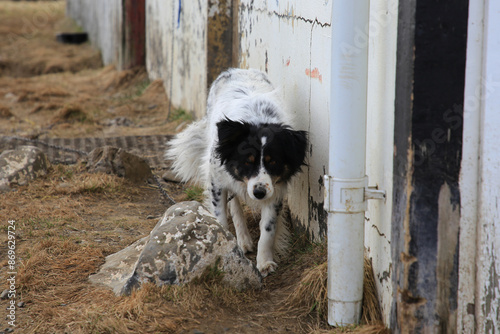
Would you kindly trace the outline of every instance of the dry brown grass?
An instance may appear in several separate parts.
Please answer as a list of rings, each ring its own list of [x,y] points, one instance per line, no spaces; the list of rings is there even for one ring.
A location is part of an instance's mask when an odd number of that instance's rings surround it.
[[[0,106],[0,119],[4,118],[8,118],[13,116],[10,110],[11,109],[5,106],[1,105]]]
[[[113,65],[102,67],[99,53],[88,43],[80,45],[69,45],[58,43],[54,37],[58,32],[79,30],[69,19],[64,18],[65,6],[64,1],[15,2],[11,1],[3,1],[0,13],[0,108],[1,113],[0,132],[5,134],[14,132],[18,135],[34,136],[71,137],[172,134],[178,125],[167,121],[170,106],[161,81],[150,85],[145,68],[137,68],[125,71],[117,71]],[[124,127],[106,128],[100,125],[101,121],[115,117],[126,117],[134,119],[134,127]],[[73,126],[71,122],[76,122],[79,126]]]
[[[25,253],[26,260],[22,261],[18,271],[19,277],[19,287],[22,293],[35,292],[39,292],[55,285],[54,279],[58,282],[59,287],[63,285],[72,285],[76,283],[85,283],[88,275],[93,272],[98,264],[102,263],[102,250],[94,247],[82,247],[69,240],[60,241],[54,238],[49,238],[36,244]],[[63,272],[66,277],[62,281],[60,276]]]
[[[43,1],[20,4],[10,1],[3,1],[0,16],[3,24],[0,30],[2,36],[0,40],[1,57],[0,75],[6,75],[20,77],[28,77],[34,75],[63,72],[77,72],[86,68],[96,68],[101,66],[100,56],[98,52],[87,46],[83,48],[78,46],[68,45],[62,48],[54,37],[54,33],[63,29],[76,30],[77,26],[63,19],[65,8],[65,1]]]
[[[86,279],[102,261],[103,255],[101,249],[90,247],[82,247],[69,240],[61,240],[57,238],[51,238],[38,242],[24,253],[25,260],[21,261],[18,271],[18,288],[25,302],[28,313],[23,325],[28,329],[32,329],[36,332],[47,332],[60,329],[71,319],[75,319],[74,307],[80,303],[87,301],[99,290],[90,289]]]
[[[89,333],[146,333],[159,332],[176,333],[183,329],[183,323],[198,324],[205,310],[232,309],[237,310],[248,303],[253,302],[256,295],[251,292],[243,293],[222,285],[217,280],[210,277],[182,287],[176,286],[157,287],[151,284],[145,284],[140,290],[134,291],[130,297],[116,297],[109,290],[91,286],[87,281],[88,275],[94,272],[102,262],[103,258],[102,250],[95,247],[82,247],[70,241],[62,241],[52,237],[38,244],[26,254],[27,260],[23,262],[18,273],[19,281],[19,289],[27,302],[31,323],[27,328],[38,333],[54,332]]]
[[[318,326],[323,322],[327,321],[328,304],[327,287],[327,263],[325,260],[324,252],[326,247],[324,243],[323,245],[316,245],[319,251],[311,252],[314,254],[312,259],[321,260],[318,255],[323,257],[323,262],[311,266],[305,269],[300,278],[284,301],[284,305],[280,311],[289,314],[293,314],[301,318],[314,318]],[[378,300],[371,260],[365,257],[364,262],[363,298],[361,323],[363,326],[358,328],[354,327],[352,332],[371,334],[382,334],[389,333],[388,329],[382,324],[382,316]]]
[[[378,325],[382,323],[382,314],[378,300],[377,292],[376,288],[375,281],[371,259],[370,259],[365,256],[364,263],[363,297],[362,323],[370,325]]]
[[[79,107],[74,105],[69,105],[60,109],[57,113],[52,120],[52,123],[71,122],[92,122],[91,117],[83,110]]]
[[[293,312],[301,317],[305,317],[313,315],[318,320],[325,320],[327,315],[327,261],[321,264],[313,266],[305,270],[292,292],[285,301],[286,308],[287,312]]]

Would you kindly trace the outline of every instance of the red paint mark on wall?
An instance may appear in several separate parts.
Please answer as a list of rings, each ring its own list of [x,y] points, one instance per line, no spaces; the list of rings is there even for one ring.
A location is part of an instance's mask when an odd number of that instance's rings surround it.
[[[308,68],[305,70],[305,74],[310,77],[314,79],[318,79],[322,84],[322,76],[319,72],[318,68],[313,68],[315,69],[311,70]]]

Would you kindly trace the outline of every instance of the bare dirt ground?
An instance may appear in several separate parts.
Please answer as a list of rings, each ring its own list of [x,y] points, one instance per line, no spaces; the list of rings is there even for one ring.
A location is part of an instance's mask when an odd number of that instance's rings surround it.
[[[325,270],[326,252],[324,244],[312,244],[300,237],[294,237],[292,254],[280,263],[278,271],[265,279],[263,290],[240,292],[224,287],[214,278],[207,277],[199,282],[182,287],[164,287],[146,286],[129,297],[117,297],[109,289],[89,284],[88,275],[96,273],[106,256],[120,250],[149,233],[168,206],[156,188],[145,184],[135,184],[113,175],[87,173],[83,162],[75,165],[52,165],[48,175],[0,196],[0,292],[8,288],[7,230],[9,220],[15,220],[16,236],[16,327],[9,326],[6,317],[9,300],[0,300],[0,332],[10,327],[20,333],[311,333],[382,332],[381,327],[367,326],[332,329],[325,322]],[[65,16],[65,5],[63,1],[38,2],[0,1],[0,134],[33,137],[102,137],[128,135],[174,134],[190,118],[170,107],[160,82],[150,82],[143,68],[119,72],[113,66],[103,67],[98,52],[88,43],[76,46],[56,43],[55,34],[62,31],[75,31],[79,28]],[[167,190],[176,201],[186,200],[191,196],[184,185],[170,183]],[[108,120],[124,116],[132,122],[126,126],[109,125]]]

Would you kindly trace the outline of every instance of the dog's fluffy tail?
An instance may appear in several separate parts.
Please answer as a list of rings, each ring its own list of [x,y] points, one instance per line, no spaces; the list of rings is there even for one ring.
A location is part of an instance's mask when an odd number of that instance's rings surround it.
[[[169,143],[165,156],[167,160],[172,160],[172,169],[182,180],[184,182],[192,181],[199,184],[203,182],[203,177],[201,169],[204,161],[207,149],[207,140],[206,136],[207,126],[207,122],[206,118],[204,118],[191,124],[184,130],[175,136]]]

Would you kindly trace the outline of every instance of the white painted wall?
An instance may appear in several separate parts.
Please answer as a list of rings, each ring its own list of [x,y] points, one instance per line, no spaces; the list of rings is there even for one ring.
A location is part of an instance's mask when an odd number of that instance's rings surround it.
[[[365,227],[365,245],[373,264],[375,280],[385,323],[389,325],[392,300],[392,268],[391,245],[392,200],[394,139],[394,111],[398,9],[398,0],[370,0],[370,23],[368,29],[369,40],[367,123],[367,159],[366,172],[369,177],[370,186],[377,186],[381,189],[386,191],[387,198],[385,203],[381,201],[368,201],[367,221]]]
[[[120,64],[122,41],[122,0],[67,0],[67,15],[73,18],[89,35],[90,40],[101,52],[104,65],[115,64]]]
[[[330,26],[332,1],[326,0],[302,1],[298,0],[264,1],[241,0],[239,13],[240,47],[240,63],[242,68],[256,68],[266,71],[273,83],[281,88],[284,99],[296,116],[298,127],[309,131],[312,146],[309,167],[303,175],[296,179],[289,200],[292,213],[315,240],[326,237],[326,217],[319,217],[322,213],[324,191],[321,179],[328,167],[329,106],[331,30]],[[371,184],[387,191],[387,202],[369,201],[368,219],[365,230],[365,245],[373,262],[376,283],[381,301],[385,322],[389,323],[392,298],[391,276],[392,272],[390,240],[392,207],[394,108],[397,26],[398,0],[371,0],[370,25],[359,29],[359,39],[353,42],[352,48],[362,48],[369,44],[368,112],[367,129],[367,173]]]
[[[483,22],[484,3],[480,1],[470,2],[469,10],[468,34],[466,59],[467,59],[465,75],[466,79],[464,97],[464,114],[462,155],[460,181],[461,197],[461,207],[459,259],[459,285],[458,292],[457,329],[465,333],[474,333],[475,323],[475,314],[468,311],[468,305],[474,305],[475,300],[476,250],[476,228],[478,213],[477,201],[478,193],[479,148],[481,94],[483,39]]]
[[[207,87],[207,33],[206,28],[207,24],[208,6],[207,1],[180,1],[146,0],[146,66],[150,79],[162,79],[167,93],[173,105],[193,113],[198,117],[205,115]]]
[[[326,222],[324,216],[321,228],[318,222],[318,215],[323,215],[323,195],[322,177],[326,172],[328,164],[329,95],[330,49],[331,33],[330,28],[331,2],[319,0],[307,1],[259,1],[241,0],[239,9],[240,55],[240,67],[245,68],[256,68],[267,72],[271,80],[281,91],[285,102],[296,117],[297,128],[309,131],[312,150],[309,160],[309,168],[304,168],[305,173],[295,179],[294,190],[289,196],[289,202],[293,215],[316,241],[326,236]]]
[[[464,333],[496,333],[500,328],[500,247],[500,134],[499,130],[500,124],[500,39],[498,33],[500,26],[500,3],[494,0],[470,1],[465,93],[464,100],[464,120],[462,165],[460,182],[461,194],[461,205],[458,312],[457,328]]]

